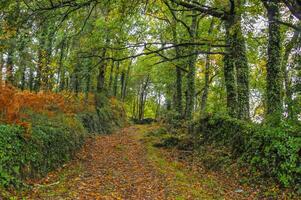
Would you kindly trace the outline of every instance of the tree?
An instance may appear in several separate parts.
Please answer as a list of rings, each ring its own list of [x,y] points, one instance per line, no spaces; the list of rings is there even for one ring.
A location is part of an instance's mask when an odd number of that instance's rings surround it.
[[[279,123],[282,115],[282,105],[281,90],[282,86],[281,75],[281,41],[280,26],[277,22],[280,16],[278,2],[273,0],[264,1],[265,9],[266,7],[269,23],[269,37],[268,52],[267,75],[267,111],[268,119],[275,123]]]

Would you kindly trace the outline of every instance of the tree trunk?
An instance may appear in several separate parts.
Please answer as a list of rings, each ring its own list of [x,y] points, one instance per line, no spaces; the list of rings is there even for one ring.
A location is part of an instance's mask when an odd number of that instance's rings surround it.
[[[294,113],[293,110],[293,95],[290,77],[289,73],[289,69],[288,62],[289,56],[291,52],[294,47],[298,42],[298,37],[299,39],[300,35],[299,31],[296,30],[293,36],[286,46],[284,55],[282,61],[282,72],[284,76],[284,80],[285,98],[285,103],[287,107],[287,109],[288,119],[293,120],[294,120],[297,118]]]
[[[269,33],[268,52],[267,75],[266,79],[267,83],[266,91],[267,93],[267,121],[273,123],[277,124],[280,122],[282,114],[282,109],[281,90],[282,86],[281,75],[281,46],[280,48],[281,40],[280,25],[276,22],[280,17],[279,10],[279,6],[277,2],[272,0],[270,0],[264,3],[267,10],[268,17],[269,23]]]
[[[6,66],[6,83],[12,85],[14,85],[13,67],[13,55],[14,53],[12,48],[10,48],[8,52]]]
[[[144,119],[144,113],[145,105],[147,97],[147,89],[149,84],[150,78],[149,74],[143,82],[143,84],[142,82],[140,93],[139,102],[139,106],[138,110],[139,110],[138,114],[138,118],[140,121]]]
[[[210,83],[209,84],[210,68],[210,55],[208,54],[206,55],[205,66],[205,73],[204,77],[205,83],[204,90],[202,95],[201,104],[201,116],[205,115],[206,109],[207,102]],[[208,32],[209,37],[210,36],[212,32],[214,24],[214,20],[212,19]],[[207,50],[209,52],[211,51],[211,47],[209,46]]]
[[[129,81],[131,66],[131,62],[130,65],[128,67],[126,74],[125,81],[123,85],[123,92],[122,101],[126,101],[125,100],[127,93],[127,86]]]
[[[97,92],[102,93],[100,92],[104,92],[105,86],[105,72],[106,68],[105,63],[101,63],[103,64],[100,64],[99,69],[97,81]]]
[[[227,106],[229,115],[241,119],[249,119],[249,70],[247,58],[246,54],[245,39],[244,39],[241,27],[241,12],[242,6],[240,0],[235,0],[235,7],[231,9],[231,13],[230,13],[225,21],[226,37],[226,43],[228,46],[226,50],[226,54],[224,57],[224,72],[225,82],[227,94]]]
[[[176,110],[178,114],[178,115],[181,119],[183,117],[183,113],[182,96],[182,72],[180,68],[178,67],[176,67],[176,95],[175,102]],[[174,24],[172,28],[173,36],[173,40],[175,45],[178,44],[177,29],[176,25],[177,27],[176,21],[174,21]],[[175,49],[176,57],[179,57],[180,55],[180,50],[178,46],[176,46]],[[176,63],[179,64],[179,63],[180,62]]]
[[[160,115],[161,100],[161,93],[160,90],[157,96],[158,99],[156,111],[155,115],[155,119],[158,119]]]
[[[52,85],[51,80],[52,82],[51,78],[53,75],[51,71],[51,63],[53,47],[53,38],[54,34],[52,30],[48,30],[47,40],[45,52],[45,65],[42,77],[43,77],[43,90],[45,90],[47,91],[52,89]]]
[[[57,71],[58,76],[57,80],[57,84],[59,88],[59,91],[62,91],[63,89],[63,88],[62,86],[61,88],[62,78],[65,78],[65,72],[63,60],[64,56],[65,46],[65,39],[66,41],[65,37],[61,43],[60,51],[59,64],[58,73]]]
[[[78,62],[75,66],[75,68],[73,74],[73,90],[75,93],[77,97],[78,95],[78,94],[80,91],[80,79],[79,75],[80,69],[79,71],[80,67],[80,65]]]
[[[28,86],[31,92],[32,91],[34,90],[34,70],[32,66],[29,68],[29,75]]]
[[[192,117],[194,105],[195,89],[195,63],[198,55],[194,55],[189,58],[188,66],[187,83],[187,102],[186,119],[191,121]],[[191,13],[193,14],[192,21],[190,28],[190,42],[195,42],[196,37],[197,23],[197,19],[196,12],[194,11]],[[191,49],[191,53],[195,53],[196,54],[196,50],[195,47],[192,47]]]
[[[3,77],[3,73],[4,63],[3,54],[0,54],[0,86],[2,86]]]
[[[125,77],[126,75],[124,70],[122,70],[120,78],[121,85],[120,92],[121,100],[124,101],[124,93],[125,81]]]
[[[39,39],[38,59],[36,74],[35,84],[34,87],[36,92],[37,92],[42,88],[43,90],[44,86],[44,82],[43,84],[44,78],[44,74],[43,74],[45,70],[46,64],[46,57],[45,44],[46,39],[47,31],[45,27],[41,27],[42,31],[40,36]]]
[[[241,23],[241,16],[237,14],[236,13],[237,18],[239,18],[235,24],[237,33],[236,31],[235,36],[236,37],[235,44],[235,54],[233,55],[236,55],[235,59],[235,63],[237,79],[237,88],[238,116],[239,119],[248,120],[250,116],[249,103],[249,69],[248,62],[246,54],[246,50],[245,39],[242,32]],[[238,9],[241,10],[242,6],[241,7],[240,3]],[[240,11],[237,11],[237,13],[240,13]]]
[[[27,70],[26,66],[26,62],[25,64],[24,59],[22,59],[21,70],[20,68],[21,72],[21,83],[20,87],[22,91],[25,90],[26,84],[26,76],[25,72],[26,74],[26,68]]]
[[[118,80],[119,72],[120,64],[121,63],[117,62],[116,67],[114,80],[113,89],[113,96],[117,97],[118,87]]]
[[[113,93],[113,88],[112,87],[113,83],[113,79],[114,67],[114,62],[112,62],[111,67],[109,81],[108,87],[110,95]]]
[[[90,74],[91,68],[90,70],[89,68],[89,72],[87,76],[86,83],[85,98],[85,103],[88,104],[89,96],[91,85],[91,72]],[[88,67],[90,68],[90,66]]]

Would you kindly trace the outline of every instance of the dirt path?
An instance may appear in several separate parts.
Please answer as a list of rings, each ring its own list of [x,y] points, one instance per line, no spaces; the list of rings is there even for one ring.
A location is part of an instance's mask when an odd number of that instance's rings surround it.
[[[82,151],[78,154],[77,159],[60,170],[51,174],[44,180],[39,183],[29,196],[30,199],[87,199],[91,200],[96,199],[123,199],[144,200],[166,199],[166,190],[164,190],[164,178],[158,174],[152,165],[147,159],[146,154],[146,150],[140,141],[136,138],[137,128],[133,127],[129,127],[115,134],[104,136],[98,136],[88,141]]]
[[[74,160],[62,168],[49,174],[46,178],[35,183],[35,188],[23,196],[25,199],[62,200],[125,200],[196,200],[203,199],[207,200],[214,199],[252,199],[233,192],[233,188],[228,189],[229,185],[221,179],[216,178],[207,172],[202,175],[194,170],[190,166],[175,159],[166,150],[156,148],[153,146],[158,138],[150,136],[146,133],[159,127],[153,126],[132,126],[119,131],[113,134],[104,136],[97,136],[89,139],[81,151],[79,152]]]

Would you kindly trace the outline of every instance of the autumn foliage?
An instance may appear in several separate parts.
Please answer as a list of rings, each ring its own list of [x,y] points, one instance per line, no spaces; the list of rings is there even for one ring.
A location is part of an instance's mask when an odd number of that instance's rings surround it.
[[[21,91],[11,86],[0,86],[0,121],[7,123],[13,123],[22,125],[26,124],[24,120],[27,117],[24,111],[29,110],[39,113],[46,114],[50,116],[56,113],[60,112],[68,115],[72,115],[80,112],[84,110],[93,111],[94,108],[93,103],[94,105],[93,95],[89,95],[89,96],[86,100],[84,96],[80,94],[75,97],[75,94],[66,92],[60,93],[46,92],[42,92],[36,93],[28,91]]]

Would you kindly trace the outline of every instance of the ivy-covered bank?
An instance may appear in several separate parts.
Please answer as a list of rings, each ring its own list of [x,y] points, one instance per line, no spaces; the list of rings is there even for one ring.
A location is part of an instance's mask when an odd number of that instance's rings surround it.
[[[267,125],[261,125],[232,118],[227,116],[211,115],[207,115],[206,117],[202,118],[197,132],[200,133],[201,145],[206,143],[229,147],[232,151],[232,155],[242,160],[245,166],[251,167],[251,170],[254,174],[269,178],[273,178],[286,187],[300,188],[301,184],[301,140],[300,133],[301,127],[296,124],[293,125],[285,124],[278,127],[271,127]]]
[[[0,187],[9,188],[20,188],[26,185],[25,181],[34,178],[39,178],[54,169],[61,166],[73,157],[75,153],[82,145],[85,141],[85,138],[91,133],[101,133],[99,134],[109,133],[118,127],[122,126],[125,122],[125,115],[122,104],[115,100],[111,100],[97,113],[96,111],[92,112],[88,110],[84,112],[68,114],[63,112],[55,112],[55,114],[51,114],[47,112],[37,112],[30,110],[25,111],[26,119],[26,125],[20,125],[5,123],[0,124]]]

